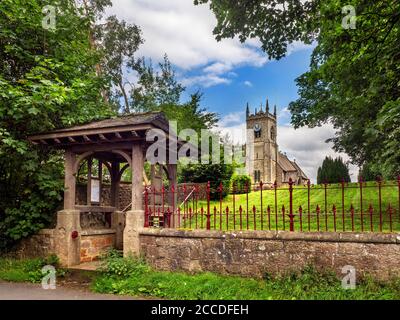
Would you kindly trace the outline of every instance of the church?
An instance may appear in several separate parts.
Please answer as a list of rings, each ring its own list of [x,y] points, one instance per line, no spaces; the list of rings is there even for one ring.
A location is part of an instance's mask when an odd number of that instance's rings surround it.
[[[308,178],[295,160],[290,160],[285,153],[279,151],[277,140],[277,115],[276,104],[272,113],[270,113],[269,102],[267,100],[264,112],[262,105],[259,110],[255,110],[254,114],[250,113],[250,109],[248,103],[246,110],[246,125],[247,131],[246,154],[246,169],[247,173],[252,179],[252,183],[256,184],[262,181],[265,184],[272,184],[276,181],[279,186],[288,185],[290,177],[295,185],[301,185],[307,182]]]

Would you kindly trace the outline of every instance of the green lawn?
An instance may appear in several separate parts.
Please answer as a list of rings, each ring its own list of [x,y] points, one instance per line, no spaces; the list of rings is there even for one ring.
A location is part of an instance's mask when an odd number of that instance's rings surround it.
[[[380,231],[380,223],[382,219],[382,231],[387,232],[400,230],[399,189],[395,180],[382,185],[381,192],[381,203],[379,203],[379,190],[376,182],[370,182],[363,184],[361,202],[361,192],[359,184],[352,183],[346,186],[343,200],[341,184],[329,185],[326,194],[326,202],[324,185],[311,186],[310,193],[310,203],[308,203],[308,188],[304,186],[294,187],[293,196],[294,229],[306,231],[334,231],[336,226],[336,231],[351,231],[354,224],[354,231],[371,231],[371,219],[372,221],[372,231]],[[245,194],[230,195],[224,199],[221,206],[219,201],[210,202],[211,212],[211,228],[226,230],[252,229],[263,230],[289,230],[289,188],[280,188],[277,192],[277,200],[275,204],[275,190],[253,191],[247,195]],[[201,207],[206,211],[207,205],[206,201],[199,201],[197,205],[193,203],[188,204],[193,212],[191,218],[184,219],[181,213],[181,228],[195,228],[197,219],[197,228],[206,227],[206,217],[201,215]],[[300,218],[299,209],[300,205],[304,211]],[[372,220],[369,209],[371,204],[373,209]],[[389,204],[393,210],[390,216],[388,210]],[[336,221],[333,212],[334,204],[336,208]],[[353,220],[351,214],[351,205],[354,209]],[[317,216],[317,204],[320,208],[320,214]],[[230,207],[227,220],[226,207]],[[255,216],[252,209],[254,205],[256,209]],[[281,212],[284,205],[285,215]],[[247,206],[246,197],[250,206]],[[240,215],[240,206],[243,210]],[[268,206],[271,210],[268,215]]]

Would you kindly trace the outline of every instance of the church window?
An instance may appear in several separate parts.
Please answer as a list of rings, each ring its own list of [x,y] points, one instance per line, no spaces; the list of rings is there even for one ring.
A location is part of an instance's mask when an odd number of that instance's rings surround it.
[[[261,130],[259,131],[255,131],[255,138],[261,138]]]
[[[271,140],[274,141],[275,139],[275,130],[273,126],[271,129]]]
[[[259,170],[255,170],[254,173],[254,181],[256,182],[260,182],[261,180],[261,171]]]

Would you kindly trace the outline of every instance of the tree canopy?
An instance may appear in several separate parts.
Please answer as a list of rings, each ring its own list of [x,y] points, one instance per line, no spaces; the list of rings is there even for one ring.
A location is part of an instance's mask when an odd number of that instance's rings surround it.
[[[30,145],[25,138],[30,134],[107,116],[112,113],[108,105],[104,104],[100,92],[107,87],[107,82],[96,74],[95,66],[99,61],[99,55],[90,48],[88,34],[93,15],[81,15],[73,1],[3,0],[0,4],[0,230],[0,248],[43,227],[53,215],[60,200],[63,187],[61,157],[59,153]],[[57,7],[56,31],[42,27],[43,14],[41,9],[50,3]]]
[[[297,79],[300,97],[289,105],[292,116],[292,124],[296,127],[307,126],[312,127],[330,123],[337,129],[336,135],[331,139],[337,151],[343,151],[350,155],[352,162],[361,166],[366,163],[390,177],[400,172],[400,73],[399,63],[400,31],[400,1],[396,0],[383,1],[355,0],[351,1],[333,0],[322,1],[318,0],[301,1],[293,0],[224,1],[214,0],[195,0],[196,4],[209,3],[211,9],[216,15],[218,23],[214,31],[217,39],[239,37],[241,41],[254,38],[260,40],[262,48],[272,59],[279,59],[287,53],[290,44],[299,41],[309,44],[315,41],[316,45],[312,55],[310,70]],[[343,9],[348,5],[353,5],[356,14],[355,29],[342,25],[348,17],[349,12]]]
[[[318,168],[317,179],[317,184],[329,183],[351,182],[348,166],[344,162],[342,158],[338,158],[334,159],[330,157],[326,157],[323,162],[321,167]]]

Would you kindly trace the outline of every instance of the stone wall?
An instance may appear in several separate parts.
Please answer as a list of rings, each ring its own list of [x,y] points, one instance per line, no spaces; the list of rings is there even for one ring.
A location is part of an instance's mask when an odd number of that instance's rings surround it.
[[[28,238],[22,240],[15,249],[14,253],[18,258],[23,259],[42,257],[44,258],[56,252],[55,229],[42,229],[39,233],[32,236]]]
[[[144,229],[140,235],[141,252],[154,267],[161,270],[182,270],[192,272],[206,271],[255,277],[261,277],[267,274],[280,274],[290,271],[300,270],[305,266],[312,263],[316,268],[334,270],[339,276],[343,267],[347,265],[354,266],[358,275],[371,274],[381,279],[387,279],[393,276],[400,276],[400,235],[396,234],[348,233],[307,233],[285,232],[255,231],[237,232],[199,231],[180,231],[169,229]]]
[[[105,253],[109,249],[115,246],[115,231],[99,230],[92,230],[90,231],[83,231],[81,237],[80,252],[81,262],[89,262],[93,261],[98,260],[101,255]]]

